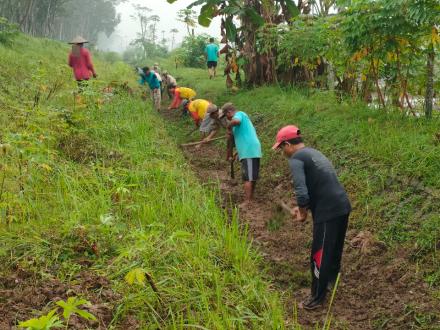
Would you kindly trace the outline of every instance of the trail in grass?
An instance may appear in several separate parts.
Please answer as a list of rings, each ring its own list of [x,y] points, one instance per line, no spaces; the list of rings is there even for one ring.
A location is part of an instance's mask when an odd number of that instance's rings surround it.
[[[439,321],[435,314],[440,308],[440,303],[431,297],[428,285],[420,278],[414,266],[409,263],[404,251],[387,251],[385,245],[376,241],[367,233],[352,229],[348,231],[344,255],[341,283],[338,289],[332,313],[333,317],[332,329],[418,329],[422,327],[428,329],[439,329]],[[309,292],[309,248],[311,244],[311,220],[304,224],[295,223],[276,203],[282,200],[292,207],[294,198],[289,177],[278,177],[273,175],[277,167],[286,166],[282,158],[262,168],[261,179],[257,187],[256,200],[248,210],[239,210],[240,220],[248,226],[254,245],[263,255],[268,269],[269,279],[281,293],[287,314],[291,312],[296,304],[307,297]],[[229,163],[225,161],[224,146],[220,143],[205,145],[202,149],[184,148],[184,154],[202,183],[211,185],[215,190],[218,186],[222,193],[222,207],[230,212],[242,202],[242,185],[239,179],[231,180],[229,172]],[[299,311],[298,315],[299,323],[307,328],[314,328],[317,322],[324,322],[327,309],[311,312]],[[190,130],[189,123],[184,121],[177,112],[163,110],[162,115],[170,125],[170,129],[177,131],[183,126]],[[181,135],[182,142],[189,139]],[[238,167],[236,177],[240,177]],[[291,318],[288,323],[294,323]]]

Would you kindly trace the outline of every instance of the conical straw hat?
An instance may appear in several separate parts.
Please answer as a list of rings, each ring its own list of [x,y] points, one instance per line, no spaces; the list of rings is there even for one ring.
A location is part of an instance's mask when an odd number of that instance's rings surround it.
[[[77,44],[88,43],[88,41],[82,37],[81,36],[77,36],[70,42],[68,43],[71,44]]]

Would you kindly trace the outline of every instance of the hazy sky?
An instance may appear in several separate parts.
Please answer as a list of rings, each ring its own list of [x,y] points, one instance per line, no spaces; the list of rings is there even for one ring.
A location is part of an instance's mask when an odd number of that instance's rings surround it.
[[[169,40],[171,36],[169,31],[174,28],[178,29],[179,33],[176,37],[176,42],[180,43],[185,35],[187,35],[187,30],[185,25],[177,20],[177,12],[196,0],[177,0],[174,4],[170,4],[165,0],[130,0],[117,6],[117,10],[121,15],[121,22],[117,27],[115,32],[111,39],[113,41],[111,45],[108,41],[100,42],[100,48],[107,50],[119,50],[122,48],[126,48],[130,41],[134,39],[140,30],[139,22],[134,20],[129,16],[135,13],[133,4],[140,4],[148,7],[152,10],[151,15],[155,14],[159,16],[161,20],[158,27],[160,38],[162,38],[162,31],[166,31],[165,36]],[[197,25],[195,29],[196,33],[206,33],[215,37],[220,37],[220,22],[218,18],[211,23],[210,28],[204,28]],[[196,12],[199,12],[198,8],[195,8]]]

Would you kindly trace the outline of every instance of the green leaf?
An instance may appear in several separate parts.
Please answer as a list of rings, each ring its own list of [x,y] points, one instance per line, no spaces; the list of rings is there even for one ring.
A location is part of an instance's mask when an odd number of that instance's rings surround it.
[[[264,20],[258,13],[256,10],[250,7],[248,7],[244,9],[245,16],[249,16],[249,17],[254,24],[259,27],[264,25],[265,21]]]
[[[54,309],[51,311],[46,315],[41,316],[40,318],[36,318],[32,319],[22,322],[18,323],[20,328],[25,328],[29,330],[49,330],[56,327],[62,327],[63,325],[58,316],[54,314],[57,312],[57,309]]]
[[[130,285],[136,284],[143,285],[144,285],[146,276],[145,275],[145,271],[141,268],[136,268],[127,273],[125,277],[125,281]]]
[[[84,310],[77,310],[77,314],[82,318],[87,320],[91,320],[96,321],[96,317],[92,314]]]
[[[206,3],[201,9],[198,19],[199,24],[205,27],[209,27],[210,24],[212,20],[213,16],[215,12],[215,8],[213,5],[207,4]]]
[[[284,0],[285,3],[292,17],[295,17],[300,15],[300,11],[297,6],[293,0]]]
[[[233,20],[232,16],[231,16],[227,18],[225,22],[226,34],[228,40],[232,42],[234,42],[236,38],[237,32],[237,30],[235,24],[234,25]]]
[[[84,305],[88,305],[91,303],[90,302],[84,299],[80,299],[77,297],[70,297],[65,301],[59,301],[55,303],[63,309],[63,317],[67,320],[69,320],[72,315],[77,315],[84,318],[88,320],[96,320],[96,318],[91,314],[79,308],[80,307]]]
[[[228,15],[236,15],[240,13],[241,9],[240,7],[236,6],[227,6],[221,10],[222,13]]]

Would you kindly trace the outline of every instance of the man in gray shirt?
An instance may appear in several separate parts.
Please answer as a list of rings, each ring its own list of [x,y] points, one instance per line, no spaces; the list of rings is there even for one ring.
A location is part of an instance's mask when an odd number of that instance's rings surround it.
[[[311,270],[312,278],[311,297],[306,301],[302,303],[302,308],[310,310],[320,307],[324,301],[328,288],[334,283],[340,271],[341,259],[351,206],[347,194],[338,179],[334,168],[330,161],[320,152],[312,148],[306,147],[303,142],[300,130],[295,126],[290,125],[283,128],[278,132],[274,149],[281,149],[288,160],[292,174],[294,187],[298,206],[293,210],[294,216],[298,221],[305,221],[310,209],[313,219],[313,239],[311,257]]]

